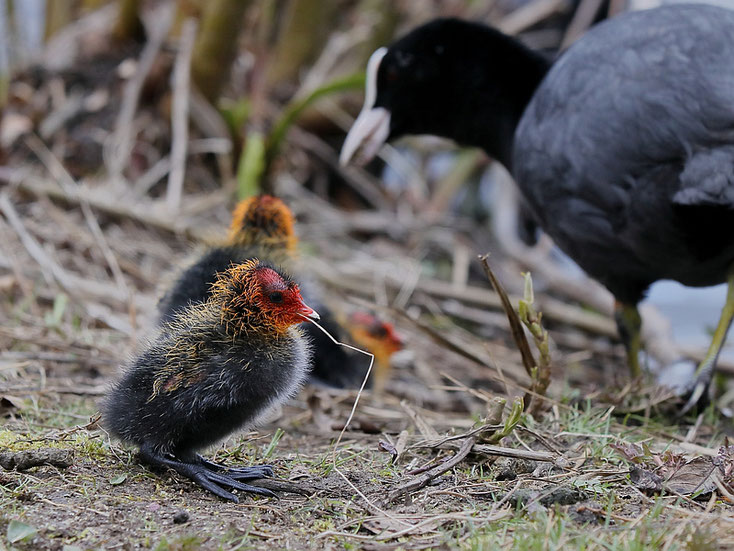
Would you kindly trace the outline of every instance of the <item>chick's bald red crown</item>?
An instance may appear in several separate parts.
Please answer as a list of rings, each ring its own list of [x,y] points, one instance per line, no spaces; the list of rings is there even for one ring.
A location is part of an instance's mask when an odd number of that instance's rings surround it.
[[[218,275],[212,287],[212,300],[221,302],[222,321],[229,332],[236,334],[250,330],[266,332],[284,333],[290,326],[306,321],[319,320],[318,314],[304,302],[297,284],[284,274],[257,259],[252,259],[241,264],[233,266]]]
[[[284,248],[289,252],[294,252],[297,245],[297,239],[294,228],[294,217],[290,209],[278,198],[268,195],[259,195],[240,201],[234,210],[229,232],[229,242],[234,245],[244,246],[255,245],[265,245]]]

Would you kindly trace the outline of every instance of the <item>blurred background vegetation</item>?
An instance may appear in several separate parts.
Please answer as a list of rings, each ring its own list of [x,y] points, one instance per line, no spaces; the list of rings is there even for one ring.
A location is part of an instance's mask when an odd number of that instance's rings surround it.
[[[1,0],[0,7],[2,106],[16,116],[4,120],[2,145],[5,155],[17,148],[20,137],[35,130],[52,149],[60,150],[75,178],[98,172],[105,166],[112,176],[134,182],[154,163],[152,158],[127,164],[125,147],[133,154],[150,146],[165,154],[178,132],[189,132],[187,123],[171,130],[133,129],[124,142],[110,145],[106,131],[124,138],[110,115],[118,102],[133,101],[138,109],[156,109],[156,118],[170,121],[177,113],[190,116],[192,138],[220,138],[219,149],[229,148],[229,156],[217,177],[224,185],[236,174],[238,195],[245,196],[261,190],[272,190],[272,175],[292,123],[335,147],[359,107],[365,62],[375,48],[388,42],[398,33],[436,16],[459,16],[494,23],[507,32],[520,35],[531,46],[553,52],[566,45],[593,22],[623,8],[621,0],[477,0],[471,1],[305,0],[175,0],[163,1],[123,0]],[[45,101],[29,93],[28,87],[40,89],[54,77],[63,81],[63,96],[98,91],[92,105],[69,104],[51,93]],[[456,169],[467,173],[480,162],[475,155]],[[82,136],[79,127],[102,130],[96,137]],[[121,148],[115,155],[104,156],[104,149]],[[137,94],[122,92],[135,82]],[[130,114],[116,122],[133,122]],[[75,142],[62,145],[56,139]],[[18,85],[10,87],[11,75]],[[436,196],[434,204],[447,199]],[[186,181],[193,176],[185,169]]]

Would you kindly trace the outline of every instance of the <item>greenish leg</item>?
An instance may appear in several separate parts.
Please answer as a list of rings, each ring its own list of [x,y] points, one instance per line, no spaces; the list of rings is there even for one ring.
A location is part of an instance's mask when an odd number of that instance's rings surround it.
[[[689,411],[693,406],[697,404],[709,387],[717,360],[726,338],[727,333],[734,317],[734,266],[732,266],[729,271],[727,278],[728,291],[726,300],[718,323],[713,335],[712,341],[704,358],[696,370],[693,390],[687,402],[680,413],[682,415]]]
[[[615,302],[615,319],[620,337],[622,340],[627,352],[627,360],[632,378],[637,378],[641,376],[641,370],[639,360],[639,355],[641,348],[641,318],[638,310],[636,304],[630,304],[619,302]]]

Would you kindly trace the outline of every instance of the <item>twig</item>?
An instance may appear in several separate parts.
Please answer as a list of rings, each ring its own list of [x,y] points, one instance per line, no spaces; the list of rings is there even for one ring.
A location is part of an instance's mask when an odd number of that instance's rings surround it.
[[[6,219],[18,236],[27,251],[43,270],[46,278],[50,275],[58,282],[60,286],[68,291],[72,286],[69,280],[69,277],[65,270],[54,261],[39,244],[28,232],[25,228],[17,212],[11,203],[7,192],[0,193],[0,207]]]
[[[607,316],[587,311],[580,308],[549,297],[545,297],[537,302],[547,318],[572,325],[590,332],[610,337],[617,337],[616,326],[613,320]],[[501,301],[498,296],[494,293],[476,286],[466,286],[462,288],[456,288],[451,283],[434,279],[423,278],[416,285],[416,291],[421,291],[433,296],[457,300],[491,308],[502,308]],[[347,289],[361,295],[371,295],[370,288],[371,280],[356,274],[345,274],[335,270],[333,265],[321,265],[313,260],[311,264],[317,271],[320,278],[337,287]],[[392,290],[399,289],[399,283],[388,279],[384,284]],[[520,297],[511,296],[510,300],[515,301]]]
[[[475,444],[473,450],[474,453],[482,454],[490,456],[496,456],[555,463],[557,455],[549,452],[538,451],[510,448],[489,444]],[[452,449],[460,448],[455,442],[452,441],[442,444],[441,448]]]
[[[7,470],[12,470],[23,471],[27,469],[44,465],[54,466],[60,468],[67,468],[73,464],[74,454],[74,450],[70,449],[44,448],[12,452],[8,451],[0,453],[0,466]]]
[[[175,221],[163,218],[150,208],[146,208],[143,204],[137,204],[135,210],[123,205],[113,198],[93,195],[87,195],[86,199],[91,207],[119,219],[128,219],[164,231],[183,236],[193,241],[205,243],[210,241],[208,234],[194,227],[186,227],[179,225]],[[46,196],[53,199],[71,204],[80,204],[77,196],[72,197],[68,196],[56,186],[45,180],[38,178],[26,177],[17,184],[17,189],[38,197]],[[5,176],[0,171],[0,178],[8,180]],[[80,185],[80,193],[84,193],[84,188]]]
[[[521,354],[523,365],[528,375],[532,378],[536,363],[532,353],[521,322],[508,296],[492,271],[488,263],[488,255],[484,255],[479,257],[483,268],[496,293],[500,297],[501,303],[509,322],[512,336]],[[529,400],[525,405],[529,405]]]
[[[471,451],[476,442],[476,438],[472,436],[465,439],[458,451],[452,458],[437,466],[409,482],[398,487],[389,493],[388,497],[388,501],[393,501],[406,494],[420,489],[424,487],[437,477],[448,471],[463,461]]]
[[[578,6],[571,21],[567,28],[560,47],[561,50],[565,50],[591,26],[596,15],[599,11],[603,0],[582,0]]]
[[[438,432],[419,415],[413,408],[409,406],[407,402],[403,400],[400,403],[401,406],[411,419],[423,436],[425,438],[435,439],[438,438]]]
[[[131,323],[134,323],[135,315],[134,305],[130,300],[130,292],[116,257],[111,249],[87,200],[82,194],[78,193],[78,186],[73,178],[58,159],[38,137],[32,134],[26,138],[26,144],[38,157],[49,172],[61,186],[66,195],[74,197],[79,204],[86,222],[100,250],[112,273],[116,283],[124,295],[128,297],[128,303],[130,310]]]
[[[175,213],[180,208],[186,164],[186,152],[188,139],[189,97],[191,57],[198,24],[194,18],[188,18],[182,25],[180,37],[178,54],[175,61],[173,77],[172,134],[171,157],[171,169],[168,180],[166,195],[166,205],[170,212]]]
[[[436,440],[419,442],[411,446],[410,448],[440,448],[446,443],[455,441],[474,436],[487,431],[495,431],[500,429],[504,426],[501,424],[485,424],[469,431],[458,435],[451,436]]]
[[[566,7],[568,1],[564,0],[534,0],[534,1],[523,5],[504,18],[498,25],[499,29],[508,34],[516,34],[533,25]]]
[[[110,145],[106,150],[108,160],[107,164],[112,182],[117,185],[123,180],[123,172],[128,163],[129,156],[132,150],[132,141],[133,122],[143,85],[166,38],[172,19],[172,8],[160,9],[158,15],[155,19],[158,25],[150,35],[141,54],[135,74],[125,87],[122,99],[122,105],[116,122],[114,134],[111,138]]]

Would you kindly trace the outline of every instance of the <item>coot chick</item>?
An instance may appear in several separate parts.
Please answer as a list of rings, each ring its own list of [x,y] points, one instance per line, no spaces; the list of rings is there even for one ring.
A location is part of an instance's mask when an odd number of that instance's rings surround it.
[[[297,284],[273,267],[254,259],[220,273],[207,301],[193,304],[174,315],[147,349],[129,365],[121,379],[111,388],[103,403],[103,423],[110,432],[125,442],[139,447],[141,459],[151,466],[169,467],[220,497],[237,502],[238,498],[224,487],[269,496],[274,495],[271,491],[241,482],[273,475],[270,466],[230,468],[205,460],[197,452],[215,443],[241,427],[250,426],[269,409],[294,395],[310,370],[310,345],[296,324],[318,318],[318,314],[304,303]]]
[[[175,282],[162,298],[158,305],[161,321],[168,321],[180,310],[192,303],[203,301],[209,297],[211,284],[216,280],[216,274],[236,264],[255,257],[300,273],[297,269],[297,238],[294,227],[294,215],[281,199],[267,195],[260,195],[240,201],[233,212],[228,238],[224,245],[209,248],[197,256],[177,277]],[[310,324],[303,328],[313,343],[313,370],[310,376],[320,383],[336,387],[346,387],[356,385],[362,378],[364,371],[362,364],[336,345],[316,326]],[[314,307],[322,315],[320,324],[340,341],[343,332],[333,315],[320,299],[318,288],[313,283],[299,279],[299,286],[306,302]]]
[[[353,341],[356,345],[364,348],[373,354],[375,359],[375,372],[373,388],[376,393],[382,393],[389,379],[391,368],[390,360],[392,355],[403,348],[403,341],[395,331],[392,325],[367,312],[361,311],[355,311],[349,318],[349,331]]]
[[[511,171],[536,219],[557,244],[588,273],[607,287],[616,299],[616,318],[633,376],[639,375],[640,319],[637,307],[652,282],[668,278],[693,287],[729,282],[728,297],[707,355],[698,368],[685,413],[705,394],[734,312],[734,65],[731,60],[734,11],[711,6],[671,5],[649,10],[627,13],[593,27],[552,65],[514,39],[483,25],[452,19],[436,20],[418,28],[386,49],[378,49],[369,61],[366,104],[346,139],[340,159],[345,164],[362,148],[363,160],[375,154],[381,142],[406,134],[435,134],[480,147]]]

